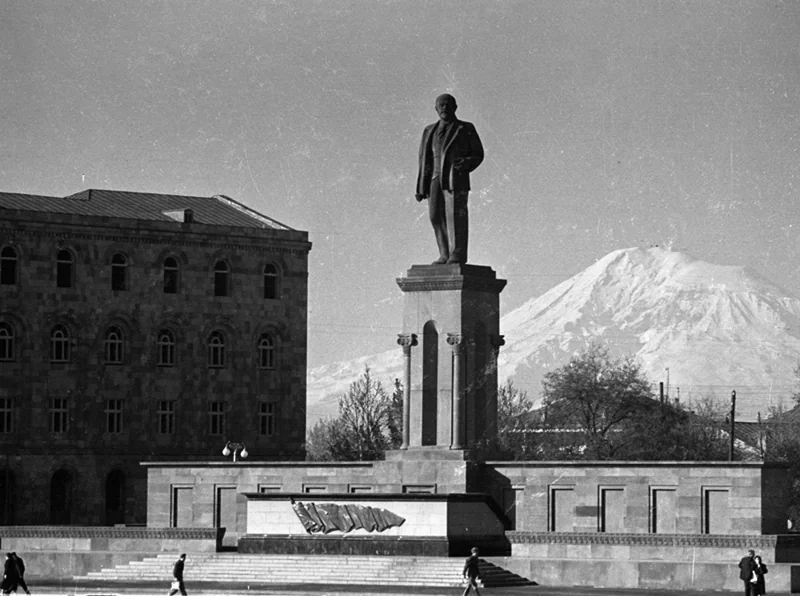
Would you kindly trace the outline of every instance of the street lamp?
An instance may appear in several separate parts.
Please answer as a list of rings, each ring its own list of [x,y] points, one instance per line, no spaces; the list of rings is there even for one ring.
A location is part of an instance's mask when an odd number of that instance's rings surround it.
[[[242,459],[245,459],[249,456],[244,443],[241,443],[228,441],[221,453],[226,457],[232,455],[233,457],[233,462],[236,462],[237,458],[237,452],[240,454]]]

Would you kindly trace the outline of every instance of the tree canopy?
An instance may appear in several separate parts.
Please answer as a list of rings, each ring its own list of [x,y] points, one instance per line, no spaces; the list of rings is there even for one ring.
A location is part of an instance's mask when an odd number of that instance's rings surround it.
[[[727,452],[722,415],[710,400],[701,402],[693,412],[677,403],[661,402],[656,399],[650,383],[632,357],[613,359],[605,348],[592,344],[584,351],[576,355],[565,365],[546,374],[543,382],[542,407],[537,411],[525,392],[518,389],[510,382],[501,387],[498,396],[498,444],[505,457],[513,459],[566,460],[724,460]]]
[[[317,422],[308,432],[306,447],[307,459],[314,461],[363,461],[384,459],[386,449],[398,447],[402,439],[402,387],[399,381],[395,381],[395,390],[391,397],[380,382],[372,377],[369,367],[365,367],[363,375],[351,384],[348,392],[340,397],[339,404],[338,417]]]

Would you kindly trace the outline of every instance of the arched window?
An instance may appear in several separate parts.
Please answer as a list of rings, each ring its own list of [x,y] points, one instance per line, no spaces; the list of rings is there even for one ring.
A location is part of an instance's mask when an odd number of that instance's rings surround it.
[[[17,252],[12,246],[4,246],[0,252],[0,285],[16,285],[17,281],[17,275],[18,257]]]
[[[275,365],[275,342],[273,338],[270,334],[265,333],[260,336],[258,347],[258,356],[259,368],[266,369],[274,369]]]
[[[69,362],[70,358],[70,339],[68,329],[63,325],[59,324],[52,329],[50,339],[50,358],[51,362]]]
[[[175,362],[175,346],[176,342],[174,333],[168,329],[161,329],[158,334],[157,343],[158,352],[157,363],[160,366],[174,366]]]
[[[112,285],[112,290],[121,291],[127,289],[127,274],[128,260],[126,256],[120,253],[113,254],[111,265]]]
[[[117,326],[110,326],[106,331],[104,341],[104,355],[106,364],[122,364],[124,355],[124,337],[121,329]]]
[[[423,337],[421,354],[422,364],[422,397],[421,410],[419,414],[422,418],[422,445],[436,445],[439,421],[437,420],[438,412],[439,334],[435,321],[427,321],[423,327]]]
[[[72,475],[66,470],[61,469],[54,473],[51,480],[50,491],[50,523],[56,525],[70,524],[72,498]]]
[[[105,495],[106,525],[112,525],[119,524],[124,522],[125,488],[125,476],[123,472],[119,470],[114,470],[106,477]]]
[[[164,260],[163,271],[163,292],[166,294],[175,294],[178,292],[179,278],[179,271],[177,258],[172,257],[168,257]]]
[[[229,296],[230,292],[230,273],[228,264],[224,261],[217,261],[214,270],[214,296]]]
[[[279,299],[279,275],[278,268],[273,264],[267,264],[264,268],[264,299]]]
[[[73,285],[73,257],[69,250],[62,249],[57,253],[56,268],[56,277],[57,287],[64,288],[71,288]]]
[[[0,361],[15,361],[15,345],[14,328],[9,323],[2,321],[4,322],[0,322]]]
[[[223,333],[219,331],[214,331],[209,335],[207,347],[208,349],[208,367],[219,368],[224,367],[226,362],[226,350],[225,337]]]

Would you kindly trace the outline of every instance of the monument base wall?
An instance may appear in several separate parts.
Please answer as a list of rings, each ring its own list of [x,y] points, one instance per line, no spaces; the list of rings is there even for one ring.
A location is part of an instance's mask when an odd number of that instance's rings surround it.
[[[123,564],[159,553],[172,552],[176,556],[182,552],[216,552],[219,548],[224,529],[182,528],[103,527],[53,526],[0,526],[0,552],[16,552],[22,556],[26,565],[26,578],[33,586],[37,580],[67,578]]]
[[[800,543],[800,535],[764,536],[738,535],[650,535],[628,534],[507,532],[512,545],[512,557],[489,557],[490,562],[542,585],[555,586],[611,587],[615,588],[717,590],[741,591],[743,587],[739,575],[738,562],[751,547],[761,555],[768,568],[767,591],[773,593],[786,593],[800,590],[800,586],[792,586],[792,576],[800,576],[800,559],[797,548]]]

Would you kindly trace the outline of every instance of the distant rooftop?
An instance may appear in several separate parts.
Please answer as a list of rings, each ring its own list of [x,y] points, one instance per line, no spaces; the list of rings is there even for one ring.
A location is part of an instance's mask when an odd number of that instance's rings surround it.
[[[208,197],[173,195],[125,191],[88,189],[66,197],[43,196],[0,192],[0,210],[17,210],[158,221],[182,221],[185,210],[192,210],[193,223],[227,226],[284,230],[293,230],[287,226],[223,195]]]

